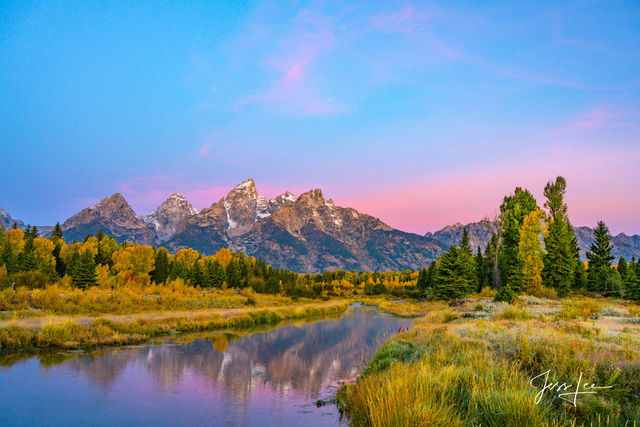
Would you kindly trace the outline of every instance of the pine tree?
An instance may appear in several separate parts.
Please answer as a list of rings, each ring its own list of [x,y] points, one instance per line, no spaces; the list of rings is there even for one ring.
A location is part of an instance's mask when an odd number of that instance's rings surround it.
[[[544,205],[547,209],[547,228],[544,240],[546,254],[543,259],[544,263],[542,275],[544,285],[555,289],[559,296],[564,296],[568,294],[574,281],[575,263],[575,249],[573,245],[573,229],[570,225],[567,215],[567,207],[564,201],[564,195],[566,191],[566,180],[559,175],[554,182],[547,182],[544,191],[546,201]]]
[[[476,280],[476,270],[475,261],[473,255],[466,249],[454,245],[450,247],[449,251],[439,258],[434,287],[434,294],[437,298],[447,300],[456,299],[467,295],[475,290],[477,285]]]
[[[475,258],[476,268],[477,284],[476,291],[480,292],[484,286],[488,284],[488,274],[486,262],[481,250],[480,246],[477,246],[477,252]]]
[[[434,288],[436,278],[437,274],[437,260],[433,260],[430,266],[427,271],[426,282],[426,288],[430,289]]]
[[[628,273],[628,269],[629,269],[628,265],[624,257],[620,257],[617,265],[617,269],[620,276],[623,281],[625,280]]]
[[[208,260],[205,264],[205,278],[206,286],[210,287],[221,288],[226,279],[224,269],[218,260],[214,259],[215,260]]]
[[[50,239],[55,242],[58,240],[63,238],[63,232],[59,223],[60,222],[57,222],[51,234]]]
[[[34,240],[31,233],[31,229],[30,228],[28,236],[25,232],[26,242],[23,251],[19,253],[17,259],[18,267],[19,271],[25,272],[28,271],[36,270],[38,266],[36,258],[34,252]]]
[[[161,248],[156,251],[154,265],[154,270],[151,271],[150,276],[152,281],[157,284],[164,284],[169,276],[169,272],[170,266],[167,249]]]
[[[633,300],[640,301],[640,278],[635,274],[628,274],[624,280],[623,284],[626,290],[626,297]]]
[[[239,287],[241,283],[241,277],[238,265],[236,260],[232,259],[226,269],[227,283],[229,287]]]
[[[101,241],[104,237],[105,235],[102,229],[102,228],[97,232],[96,237],[98,241]]]
[[[426,290],[427,286],[427,277],[428,273],[426,268],[419,270],[418,278],[417,281],[416,285],[417,289],[421,290],[422,291]]]
[[[93,254],[87,249],[77,260],[76,264],[73,269],[72,276],[72,285],[82,288],[86,288],[97,284],[97,279],[96,266]]]
[[[603,292],[614,290],[618,288],[616,281],[617,276],[612,268],[612,262],[615,258],[611,253],[613,247],[611,243],[611,236],[608,228],[603,221],[599,221],[594,231],[594,241],[586,255],[589,261],[587,272],[587,282],[589,290]]]

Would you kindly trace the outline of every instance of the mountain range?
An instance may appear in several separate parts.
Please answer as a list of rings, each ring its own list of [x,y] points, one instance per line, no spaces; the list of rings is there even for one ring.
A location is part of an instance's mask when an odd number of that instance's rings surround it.
[[[126,241],[149,245],[163,246],[174,252],[183,248],[193,248],[205,254],[212,254],[224,247],[264,259],[268,264],[300,272],[316,272],[334,269],[381,271],[424,268],[452,244],[459,242],[464,227],[469,231],[471,246],[485,247],[490,237],[490,232],[483,223],[455,224],[424,236],[394,229],[377,218],[352,209],[336,206],[331,199],[325,199],[321,190],[315,189],[296,196],[289,191],[269,200],[258,194],[254,181],[250,178],[236,186],[224,197],[201,211],[192,206],[182,194],[173,194],[152,212],[141,216],[137,215],[121,194],[116,193],[81,211],[66,220],[62,225],[65,241],[82,240],[88,234],[95,234],[101,229],[119,242]],[[612,238],[614,256],[640,257],[640,236],[621,233]],[[593,230],[588,227],[576,227],[576,236],[583,255],[593,240]],[[11,227],[15,221],[21,228],[25,223],[14,219],[0,207],[0,226]],[[51,227],[39,227],[42,234],[50,233]]]

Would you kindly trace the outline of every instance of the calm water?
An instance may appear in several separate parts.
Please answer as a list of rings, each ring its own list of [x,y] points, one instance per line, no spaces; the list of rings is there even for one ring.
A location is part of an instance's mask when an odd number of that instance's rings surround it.
[[[294,426],[298,427],[340,425],[337,407],[332,404],[316,408],[315,401],[335,395],[339,380],[356,376],[382,341],[401,327],[409,327],[410,321],[387,316],[372,308],[353,306],[340,318],[285,325],[267,331],[244,334],[214,333],[158,343],[153,345],[98,352],[49,354],[16,361],[16,355],[5,357],[0,368],[0,425],[139,425]]]

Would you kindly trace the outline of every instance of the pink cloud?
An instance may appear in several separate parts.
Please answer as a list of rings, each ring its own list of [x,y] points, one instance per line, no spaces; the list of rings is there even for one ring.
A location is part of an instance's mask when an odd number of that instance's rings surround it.
[[[211,147],[212,144],[210,143],[204,143],[199,149],[197,153],[198,158],[199,157],[201,157],[205,156]]]
[[[446,225],[458,222],[465,223],[478,221],[497,212],[504,196],[513,192],[516,186],[529,188],[542,206],[544,201],[543,190],[545,183],[559,175],[565,176],[568,182],[567,201],[572,222],[577,226],[586,225],[593,226],[598,219],[603,219],[608,223],[613,232],[640,232],[637,221],[640,216],[640,195],[635,188],[640,176],[640,172],[634,172],[633,163],[639,152],[626,150],[588,150],[584,148],[540,155],[531,161],[472,172],[455,170],[438,175],[423,176],[372,190],[361,189],[355,194],[347,190],[335,199],[336,203],[379,217],[391,226],[423,235],[427,231],[435,231]]]
[[[303,11],[294,21],[294,30],[281,40],[279,54],[267,58],[266,65],[279,76],[267,90],[246,97],[238,102],[239,106],[255,104],[263,104],[275,106],[289,113],[300,114],[328,114],[346,111],[345,107],[330,97],[322,96],[313,83],[311,70],[320,57],[328,53],[332,48],[335,42],[335,38],[328,22],[312,14],[308,11]]]

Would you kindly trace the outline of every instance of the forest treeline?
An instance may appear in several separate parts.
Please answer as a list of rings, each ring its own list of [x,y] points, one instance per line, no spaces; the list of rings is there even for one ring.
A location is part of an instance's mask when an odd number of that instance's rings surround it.
[[[428,295],[447,300],[463,297],[488,286],[497,290],[496,299],[511,302],[516,295],[523,293],[541,296],[565,296],[576,290],[611,295],[620,294],[631,299],[640,300],[640,262],[634,258],[629,262],[621,257],[615,266],[610,233],[604,221],[599,221],[594,231],[594,240],[586,255],[588,262],[582,262],[575,233],[568,216],[568,208],[564,200],[567,180],[560,176],[553,181],[547,183],[544,189],[545,204],[541,207],[528,189],[516,188],[513,194],[505,196],[498,215],[494,218],[484,220],[491,233],[491,238],[484,251],[479,248],[474,252],[470,245],[468,232],[464,230],[459,244],[451,246],[447,252],[419,273],[417,286]]]
[[[97,285],[113,289],[129,286],[146,286],[152,283],[170,285],[176,282],[202,288],[250,288],[256,292],[268,294],[280,294],[292,297],[316,298],[323,296],[341,296],[360,292],[370,295],[388,293],[402,295],[415,290],[418,271],[388,272],[327,271],[319,274],[301,274],[270,266],[262,260],[223,248],[214,255],[206,256],[192,249],[182,249],[171,255],[166,249],[123,242],[119,244],[111,237],[100,231],[94,236],[88,234],[82,242],[64,242],[62,228],[57,224],[49,238],[39,237],[37,228],[28,226],[23,230],[15,227],[7,231],[0,229],[0,287],[39,289],[56,282],[83,289]]]
[[[54,283],[81,288],[97,286],[115,289],[124,286],[180,283],[202,288],[250,288],[255,292],[300,297],[340,296],[357,293],[370,295],[388,293],[451,300],[478,292],[487,287],[497,290],[496,299],[510,301],[518,294],[525,293],[542,296],[563,296],[578,290],[608,294],[617,293],[632,299],[640,300],[640,261],[633,259],[628,262],[622,257],[614,266],[609,230],[602,221],[597,224],[593,243],[587,254],[588,262],[583,264],[565,201],[566,181],[562,176],[544,186],[545,201],[542,208],[528,190],[517,187],[513,194],[505,196],[498,217],[484,221],[491,232],[491,238],[485,249],[471,247],[466,228],[459,244],[451,246],[447,252],[420,271],[382,272],[331,271],[315,274],[302,274],[272,267],[259,258],[249,257],[242,253],[222,249],[214,255],[206,256],[192,249],[182,249],[172,255],[164,248],[117,242],[100,230],[95,236],[89,235],[81,242],[64,242],[62,228],[57,224],[49,238],[39,237],[36,227],[0,229],[0,288],[12,287],[41,288]]]

